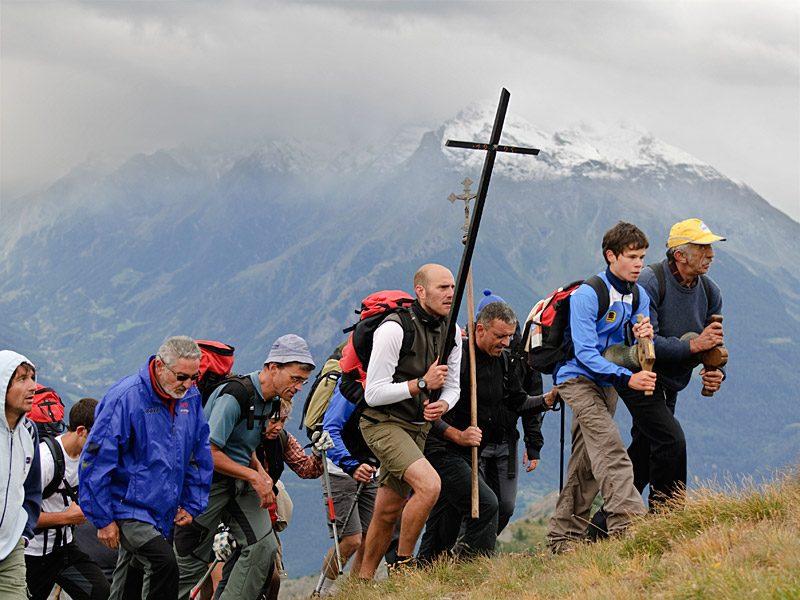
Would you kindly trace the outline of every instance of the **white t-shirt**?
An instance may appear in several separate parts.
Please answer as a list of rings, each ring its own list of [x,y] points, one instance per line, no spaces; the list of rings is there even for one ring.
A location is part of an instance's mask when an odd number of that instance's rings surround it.
[[[45,443],[41,443],[39,449],[40,455],[42,488],[46,487],[53,478],[55,470],[55,461],[52,453]],[[62,436],[58,436],[56,440],[63,450],[65,466],[65,479],[77,492],[78,486],[78,470],[80,455],[72,459],[63,448]],[[67,503],[64,502],[64,496],[57,491],[48,498],[43,499],[41,508],[42,512],[64,512],[73,501],[67,496]],[[25,555],[38,556],[43,555],[44,541],[44,534],[38,532],[25,550]],[[57,528],[47,529],[47,555],[51,552],[56,538]],[[68,526],[59,526],[66,531],[66,544],[72,540],[72,528]]]

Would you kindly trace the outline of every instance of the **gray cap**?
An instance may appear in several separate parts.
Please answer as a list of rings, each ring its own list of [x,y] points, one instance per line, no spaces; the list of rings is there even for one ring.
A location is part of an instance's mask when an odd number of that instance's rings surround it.
[[[292,334],[288,334],[278,338],[273,344],[265,361],[265,364],[273,362],[282,364],[294,362],[310,364],[315,367],[313,359],[308,349],[306,341],[298,335]]]

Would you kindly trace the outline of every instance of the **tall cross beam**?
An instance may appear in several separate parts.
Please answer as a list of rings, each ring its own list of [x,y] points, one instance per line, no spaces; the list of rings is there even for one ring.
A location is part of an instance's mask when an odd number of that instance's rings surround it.
[[[467,232],[463,254],[455,285],[453,300],[446,324],[442,349],[441,360],[445,362],[455,342],[454,326],[463,296],[472,257],[495,159],[496,152],[505,152],[530,155],[538,155],[539,149],[504,146],[499,144],[509,100],[511,94],[503,87],[489,143],[466,142],[447,140],[445,145],[449,147],[473,149],[486,151],[486,156],[469,227]]]

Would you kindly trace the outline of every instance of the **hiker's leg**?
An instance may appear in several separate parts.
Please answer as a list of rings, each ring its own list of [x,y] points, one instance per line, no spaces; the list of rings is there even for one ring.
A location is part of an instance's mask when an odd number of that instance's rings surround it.
[[[594,476],[598,483],[604,500],[604,509],[608,515],[606,521],[609,535],[623,532],[631,523],[632,517],[646,512],[641,495],[634,485],[632,464],[622,441],[618,427],[613,419],[618,397],[616,391],[613,387],[598,386],[592,383],[590,389],[576,410],[576,416],[580,423],[586,449]]]
[[[231,530],[241,550],[241,554],[224,586],[224,590],[219,597],[223,600],[243,598],[257,598],[260,591],[269,578],[273,568],[278,548],[278,542],[272,528],[268,511],[261,509],[261,500],[257,492],[246,481],[236,480],[236,496],[228,506]]]
[[[57,582],[69,595],[74,600],[106,600],[110,593],[110,586],[108,581],[100,568],[86,553],[79,549],[74,541],[64,546],[64,560],[65,566],[58,575]]]
[[[113,599],[120,598],[124,585],[130,563],[134,559],[144,567],[144,578],[142,588],[142,600],[154,600],[177,597],[178,591],[179,572],[172,548],[156,528],[148,523],[128,519],[118,521],[120,536],[120,559],[114,574],[110,597]]]
[[[628,389],[620,390],[620,395],[628,408],[644,442],[639,445],[646,445],[649,450],[647,461],[650,484],[650,505],[652,510],[667,498],[677,494],[682,496],[685,487],[686,475],[686,444],[683,430],[667,403],[667,392],[663,386],[657,383],[654,395],[647,397],[641,392]],[[645,456],[635,455],[637,461],[643,461]]]
[[[440,482],[438,475],[423,456],[423,449],[431,423],[413,424],[367,408],[359,423],[365,441],[380,462],[380,484],[373,522],[369,529],[367,539],[368,543],[362,565],[362,576],[371,577],[378,565],[380,558],[387,550],[391,535],[384,539],[386,529],[392,529],[398,518],[393,513],[398,506],[397,498],[401,499],[402,520],[397,552],[397,556],[411,556],[428,514],[438,499]],[[375,541],[380,544],[372,547],[373,527],[377,518],[381,523],[375,527]],[[403,510],[402,505],[412,490],[415,492]],[[387,486],[395,495],[390,496],[382,491]],[[380,514],[383,507],[392,512]],[[372,552],[380,550],[378,556]],[[379,500],[384,500],[380,507]]]
[[[179,599],[187,600],[191,591],[207,571],[209,562],[213,560],[212,552],[213,540],[223,512],[233,496],[234,490],[234,481],[230,478],[215,474],[209,494],[209,499],[207,509],[203,514],[199,515],[187,526],[175,528],[174,549],[180,574],[179,591]]]
[[[26,581],[26,566],[24,552],[25,541],[20,537],[20,538],[13,550],[2,560],[0,560],[0,598],[11,600],[28,600]]]
[[[451,549],[455,543],[461,519],[461,514],[455,506],[451,505],[447,496],[442,492],[433,508],[430,512],[425,524],[425,530],[421,540],[417,556],[420,561],[427,564],[438,558],[441,554]],[[438,465],[439,461],[436,456],[431,456],[432,464]]]
[[[373,516],[366,537],[364,547],[364,554],[360,571],[360,577],[369,579],[373,577],[382,557],[388,548],[392,538],[396,524],[401,515],[406,498],[386,486],[382,486],[377,490]]]
[[[495,445],[494,466],[496,482],[486,481],[490,488],[494,491],[498,501],[498,518],[497,535],[505,528],[513,514],[515,508],[518,485],[518,476],[510,477],[509,473],[510,461],[517,461],[517,445],[516,440],[502,442]]]
[[[438,474],[424,457],[419,459],[407,468],[402,479],[414,489],[414,493],[403,508],[400,537],[398,543],[398,556],[412,556],[418,539],[423,529],[428,516],[438,499],[441,488],[441,482]]]
[[[331,488],[330,492],[333,503],[340,549],[343,559],[348,559],[360,548],[362,535],[367,528],[372,515],[372,505],[367,512],[362,510],[362,497],[371,497],[374,505],[374,496],[378,485],[373,482],[366,482],[357,497],[359,483],[349,475],[332,473],[329,476]],[[334,579],[339,575],[339,571],[336,559],[329,559],[333,554],[336,547],[332,547],[324,562],[327,577]],[[322,485],[325,503],[325,511],[329,521],[327,498],[328,492],[324,477],[322,478]],[[333,526],[328,522],[329,535],[333,540]],[[362,515],[367,518],[366,524],[362,526]],[[345,525],[344,520],[349,512],[351,516]]]
[[[25,567],[25,573],[28,589],[32,600],[47,600],[47,599],[56,583],[57,578],[60,572],[61,565],[63,564],[62,547],[56,547],[48,554],[41,556],[24,555]]]
[[[498,505],[496,495],[481,477],[478,478],[479,504],[479,518],[471,519],[471,508],[472,470],[470,460],[463,454],[452,452],[441,452],[432,457],[442,481],[440,499],[445,498],[449,507],[449,514],[453,516],[445,522],[445,538],[450,548],[458,535],[462,517],[468,517],[463,538],[459,542],[457,550],[465,555],[480,553],[489,555],[493,552],[496,540]]]
[[[632,441],[627,450],[633,466],[634,474],[634,485],[640,493],[643,493],[645,488],[651,483],[650,466],[650,442],[639,427],[637,418],[633,417],[633,421],[631,429],[631,435]],[[629,412],[633,415],[633,411],[629,408]],[[626,406],[629,404],[626,399]],[[621,396],[625,401],[625,396]]]
[[[559,394],[573,411],[571,426],[571,453],[568,463],[564,486],[558,498],[555,511],[548,524],[548,530],[546,538],[548,547],[555,550],[563,543],[580,539],[586,530],[592,503],[599,489],[598,483],[594,476],[584,440],[583,432],[576,414],[576,408],[586,404],[590,381],[584,378],[569,380],[558,386]]]

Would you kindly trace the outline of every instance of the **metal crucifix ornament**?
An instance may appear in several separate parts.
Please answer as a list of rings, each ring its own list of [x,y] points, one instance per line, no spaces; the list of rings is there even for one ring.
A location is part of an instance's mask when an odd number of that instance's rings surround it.
[[[455,203],[456,200],[463,200],[465,203],[465,222],[461,229],[465,232],[462,241],[465,245],[467,240],[467,235],[469,231],[469,201],[477,197],[477,194],[470,194],[470,187],[473,182],[467,177],[462,182],[464,189],[464,193],[460,195],[456,195],[452,193],[447,198],[451,203]]]
[[[445,145],[449,147],[472,149],[487,151],[482,174],[477,191],[475,204],[465,240],[461,263],[456,280],[453,300],[444,331],[444,341],[441,345],[442,351],[442,357],[447,357],[454,346],[455,341],[454,326],[463,296],[469,269],[495,159],[496,152],[505,152],[529,155],[538,155],[538,149],[509,146],[503,146],[499,144],[510,95],[508,91],[503,87],[489,143],[468,142],[448,140]]]

